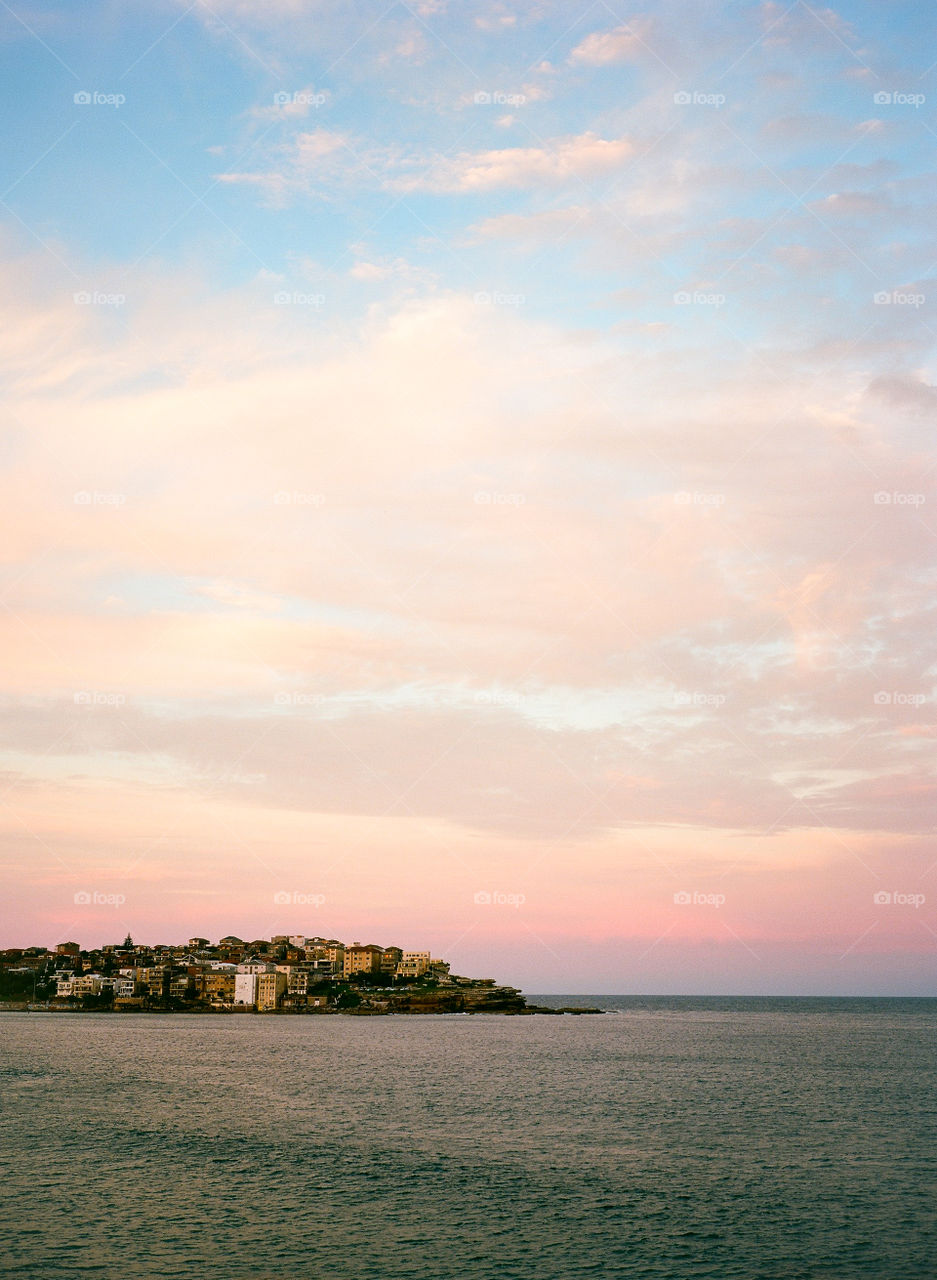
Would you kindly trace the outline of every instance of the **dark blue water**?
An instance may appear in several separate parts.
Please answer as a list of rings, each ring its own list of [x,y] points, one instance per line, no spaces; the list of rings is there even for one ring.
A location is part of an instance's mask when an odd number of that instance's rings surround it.
[[[25,1279],[322,1280],[576,1280],[581,1277],[897,1280],[937,1276],[934,1233],[937,1192],[936,1000],[589,999],[617,1011],[603,1017],[300,1017],[0,1014],[0,1272]]]

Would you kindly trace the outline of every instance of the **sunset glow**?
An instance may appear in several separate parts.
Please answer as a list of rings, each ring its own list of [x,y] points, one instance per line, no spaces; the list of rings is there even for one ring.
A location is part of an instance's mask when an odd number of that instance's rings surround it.
[[[639,11],[533,2],[354,7],[284,0],[142,1],[114,15],[98,4],[23,4],[0,15],[9,149],[3,164],[0,623],[3,752],[0,816],[4,945],[283,934],[299,932],[432,949],[461,973],[490,974],[534,992],[932,993],[937,942],[934,601],[937,284],[933,210],[937,91],[932,51],[892,5],[807,6],[652,3]]]

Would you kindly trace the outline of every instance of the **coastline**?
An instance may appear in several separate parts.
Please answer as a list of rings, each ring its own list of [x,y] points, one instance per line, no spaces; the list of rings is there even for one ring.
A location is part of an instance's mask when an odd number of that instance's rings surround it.
[[[516,1016],[598,1013],[603,1009],[530,1003],[520,989],[487,978],[452,975],[450,963],[425,951],[302,934],[282,934],[246,941],[230,933],[214,944],[201,935],[173,945],[136,943],[128,933],[123,941],[85,950],[75,941],[62,941],[52,949],[46,946],[0,950],[0,1011],[41,1012],[115,1012],[223,1014],[233,1013],[318,1014],[347,1013],[358,1017],[480,1013]]]
[[[348,1016],[353,1017],[421,1017],[450,1015],[519,1017],[545,1015],[549,1016],[601,1014],[608,1012],[597,1007],[567,1006],[557,1008],[539,1005],[530,1005],[525,1002],[517,1007],[486,1007],[482,1005],[467,1008],[445,1007],[444,1002],[427,1003],[425,1007],[368,1007],[342,1008],[331,1006],[320,1009],[286,1008],[259,1010],[245,1006],[194,1006],[174,1008],[135,1007],[85,1008],[76,1005],[39,1002],[0,1002],[0,1013],[40,1013],[119,1016],[126,1014],[203,1016],[314,1017]]]

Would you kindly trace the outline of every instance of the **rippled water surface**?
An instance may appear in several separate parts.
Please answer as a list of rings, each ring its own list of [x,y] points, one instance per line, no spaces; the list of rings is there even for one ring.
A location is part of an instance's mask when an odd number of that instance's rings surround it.
[[[586,999],[615,1011],[603,1017],[307,1017],[0,1014],[0,1273],[25,1279],[278,1280],[576,1280],[581,1277],[897,1280],[937,1276],[934,1229],[937,1198],[936,1001],[617,998]]]

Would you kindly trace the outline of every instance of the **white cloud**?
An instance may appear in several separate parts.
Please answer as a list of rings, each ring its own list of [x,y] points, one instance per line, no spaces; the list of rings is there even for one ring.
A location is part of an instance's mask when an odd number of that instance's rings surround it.
[[[297,135],[292,142],[274,147],[267,157],[267,167],[258,171],[231,171],[215,175],[217,181],[227,184],[252,185],[262,190],[272,203],[282,203],[291,193],[324,189],[339,180],[367,169],[367,161],[355,152],[352,140],[347,134],[322,128]]]
[[[479,29],[486,32],[495,32],[514,27],[517,21],[516,15],[503,12],[499,13],[495,12],[489,14],[479,15],[475,18],[475,26]]]
[[[571,181],[592,179],[619,168],[633,153],[634,147],[630,139],[625,137],[605,139],[591,132],[576,136],[549,140],[541,146],[508,148],[461,154],[452,158],[442,158],[420,175],[393,178],[392,185],[402,190],[432,190],[442,192],[482,192],[503,188],[519,188],[561,184]]]
[[[275,597],[252,589],[229,579],[218,579],[194,587],[195,593],[223,606],[255,612],[275,612],[281,607],[281,601]]]
[[[592,66],[605,66],[633,60],[647,52],[648,39],[651,34],[651,24],[648,18],[639,18],[630,24],[623,24],[611,30],[592,33],[573,49],[569,59],[571,63]]]
[[[356,280],[369,282],[382,280],[388,277],[392,272],[392,268],[388,266],[366,261],[359,261],[354,264],[348,273]]]
[[[351,181],[382,185],[393,190],[469,193],[550,186],[592,179],[620,168],[634,152],[633,142],[627,137],[604,139],[591,131],[577,136],[548,139],[540,146],[503,148],[438,157],[403,157],[397,150],[379,148],[345,134],[322,128],[298,135],[292,143],[275,147],[266,159],[266,167],[257,171],[234,171],[218,175],[219,182],[258,186],[276,203],[295,191],[323,191],[330,186]]]

